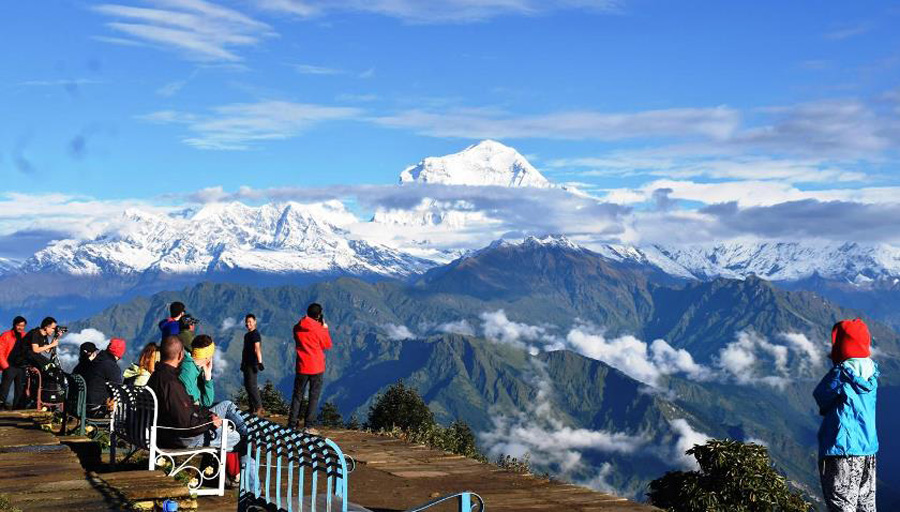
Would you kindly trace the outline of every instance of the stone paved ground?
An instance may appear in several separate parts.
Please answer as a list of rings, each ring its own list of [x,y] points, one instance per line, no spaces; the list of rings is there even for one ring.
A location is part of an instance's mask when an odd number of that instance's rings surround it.
[[[338,430],[325,430],[323,434],[335,441],[344,452],[354,457],[358,463],[357,469],[350,475],[349,488],[350,501],[379,512],[402,511],[438,496],[464,490],[475,492],[484,497],[489,512],[542,511],[581,512],[649,512],[657,509],[582,487],[553,482],[540,478],[507,472],[494,466],[395,439],[356,431]],[[235,498],[230,496],[197,499],[200,510],[234,510]],[[435,510],[437,512],[453,510],[452,505]]]

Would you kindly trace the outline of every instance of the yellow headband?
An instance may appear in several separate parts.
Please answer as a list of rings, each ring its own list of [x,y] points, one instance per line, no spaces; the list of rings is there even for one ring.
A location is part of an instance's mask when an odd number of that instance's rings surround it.
[[[191,352],[193,359],[203,359],[212,358],[214,354],[215,349],[215,345],[214,343],[204,348],[192,348]]]

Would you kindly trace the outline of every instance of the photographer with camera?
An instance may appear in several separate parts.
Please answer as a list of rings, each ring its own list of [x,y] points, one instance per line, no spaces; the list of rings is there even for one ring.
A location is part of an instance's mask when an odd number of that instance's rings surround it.
[[[67,328],[58,326],[57,321],[52,317],[46,317],[41,322],[40,327],[32,329],[26,334],[24,339],[25,345],[25,355],[22,362],[25,365],[34,367],[38,369],[43,373],[46,369],[47,365],[51,363],[55,354],[54,350],[58,347],[60,338],[67,332]]]
[[[327,324],[324,319],[323,307],[319,304],[313,303],[307,307],[307,314],[294,326],[293,333],[297,355],[296,370],[292,400],[287,424],[289,428],[297,428],[297,423],[302,415],[304,419],[304,430],[313,435],[318,435],[318,431],[314,427],[317,416],[318,402],[322,387],[326,360],[324,351],[332,348],[332,342]],[[305,411],[301,411],[301,404],[307,383],[309,388],[309,397],[307,406]]]
[[[186,351],[190,351],[196,335],[195,331],[196,325],[200,323],[200,320],[187,313],[185,313],[179,322],[179,332],[177,336],[182,342]]]

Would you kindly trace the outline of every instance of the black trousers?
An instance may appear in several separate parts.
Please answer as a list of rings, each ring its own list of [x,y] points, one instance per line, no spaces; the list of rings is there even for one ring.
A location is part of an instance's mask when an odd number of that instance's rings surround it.
[[[313,427],[317,418],[318,403],[321,392],[323,381],[323,373],[311,375],[296,374],[294,384],[291,406],[288,421],[288,427],[294,427],[299,419],[301,405],[307,383],[309,386],[309,398],[306,410],[302,414],[305,419],[305,428]]]
[[[244,385],[248,399],[249,411],[252,413],[260,409],[262,405],[257,380],[258,370],[255,365],[242,368]]]
[[[26,376],[24,368],[9,366],[3,373],[0,382],[0,401],[5,402],[8,396],[10,387],[13,386],[14,393],[14,397],[11,404],[13,409],[18,409],[24,407],[26,380]]]

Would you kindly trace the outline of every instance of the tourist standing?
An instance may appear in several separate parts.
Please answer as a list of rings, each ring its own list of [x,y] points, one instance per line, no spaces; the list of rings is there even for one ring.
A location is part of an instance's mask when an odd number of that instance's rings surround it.
[[[324,319],[323,309],[320,304],[314,303],[308,306],[307,313],[295,326],[293,330],[297,356],[295,377],[292,400],[288,422],[288,427],[297,428],[297,423],[301,412],[300,408],[305,389],[309,385],[309,396],[307,408],[303,413],[305,431],[315,435],[319,433],[313,428],[317,417],[318,402],[323,382],[323,376],[325,369],[325,356],[324,351],[332,348],[332,343],[327,325]]]
[[[819,449],[819,470],[826,507],[829,512],[876,512],[876,456],[879,446],[876,428],[876,403],[879,371],[878,366],[871,358],[871,338],[866,324],[859,318],[837,322],[832,330],[831,368],[815,389],[814,396],[823,419],[818,433]]]
[[[258,331],[256,317],[252,313],[245,316],[245,326],[247,331],[244,335],[242,356],[240,368],[243,374],[244,385],[248,398],[249,412],[258,416],[263,413],[258,384],[257,374],[264,369],[261,346],[261,336]]]
[[[12,357],[14,349],[18,347],[20,352],[26,331],[27,321],[23,316],[18,316],[13,319],[12,329],[0,334],[0,369],[3,373],[0,383],[0,406],[8,408],[18,407],[18,403],[23,398],[25,385],[25,377],[23,369],[15,365]],[[13,388],[13,400],[11,404],[6,403],[11,385]]]

